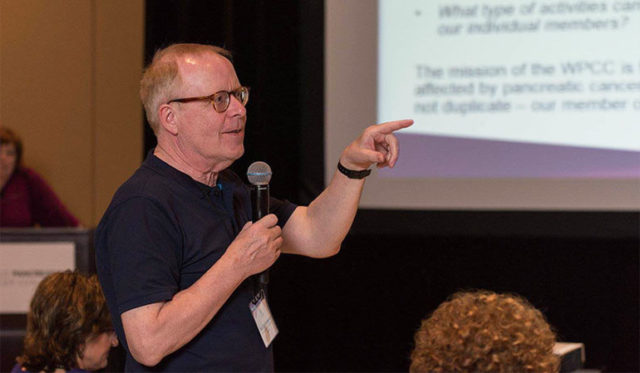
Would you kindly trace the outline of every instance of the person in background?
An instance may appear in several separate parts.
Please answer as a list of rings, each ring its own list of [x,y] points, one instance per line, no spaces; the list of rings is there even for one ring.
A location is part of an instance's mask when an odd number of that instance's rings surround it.
[[[551,352],[557,338],[542,313],[531,305],[527,300],[517,295],[499,294],[487,291],[458,292],[447,301],[443,303],[427,318],[423,320],[421,326],[415,335],[415,347],[411,355],[410,372],[558,372],[560,359]]]
[[[118,340],[115,335],[104,296],[96,276],[90,276],[68,270],[51,274],[40,282],[32,299],[27,319],[27,326],[23,354],[16,359],[17,363],[11,373],[28,372],[74,372],[95,371],[106,367],[110,348],[118,345]]]
[[[31,227],[35,226],[50,227],[74,227],[79,225],[78,221],[65,207],[45,180],[34,171],[21,165],[23,149],[22,140],[9,128],[0,127],[0,227]]]

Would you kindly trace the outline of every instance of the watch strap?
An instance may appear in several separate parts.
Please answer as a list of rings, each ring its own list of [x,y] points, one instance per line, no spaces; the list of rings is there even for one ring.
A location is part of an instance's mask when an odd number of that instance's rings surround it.
[[[346,176],[351,179],[362,179],[370,175],[371,171],[370,169],[367,169],[359,171],[351,170],[344,167],[339,161],[337,166],[339,171]]]

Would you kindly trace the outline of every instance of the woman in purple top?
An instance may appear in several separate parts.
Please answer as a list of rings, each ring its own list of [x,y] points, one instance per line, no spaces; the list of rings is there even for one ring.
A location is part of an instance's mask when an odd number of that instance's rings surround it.
[[[23,354],[16,359],[18,363],[12,368],[12,373],[41,372],[74,373],[99,370],[106,367],[110,350],[119,344],[112,325],[105,299],[96,275],[89,276],[68,270],[51,274],[40,282],[32,299],[27,319],[27,328],[25,337]]]
[[[34,171],[21,165],[22,151],[22,143],[19,137],[12,131],[6,128],[0,127],[0,227],[30,227],[34,226],[51,227],[59,227],[78,226],[79,222],[65,207],[41,176]]]

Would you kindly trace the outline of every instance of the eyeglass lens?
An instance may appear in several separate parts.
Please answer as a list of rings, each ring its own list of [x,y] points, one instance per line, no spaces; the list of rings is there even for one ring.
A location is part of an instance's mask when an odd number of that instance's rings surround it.
[[[241,87],[231,92],[223,91],[219,92],[214,95],[212,101],[215,110],[220,113],[226,111],[230,103],[230,93],[244,106],[248,101],[248,89],[245,87]]]

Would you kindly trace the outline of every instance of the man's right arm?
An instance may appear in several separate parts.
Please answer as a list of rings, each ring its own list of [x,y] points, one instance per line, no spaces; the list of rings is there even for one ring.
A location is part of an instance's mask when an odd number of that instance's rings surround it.
[[[132,309],[121,314],[121,318],[129,350],[136,361],[147,366],[153,366],[159,363],[164,357],[180,348],[196,336],[213,317],[244,279],[245,275],[239,271],[235,270],[233,259],[228,256],[223,256],[197,281],[190,287],[179,292],[169,301],[150,304]]]
[[[188,288],[178,292],[168,301],[149,304],[123,312],[121,318],[128,347],[135,360],[144,365],[153,366],[157,364],[166,356],[182,347],[192,339],[204,328],[220,309],[238,286],[248,277],[264,270],[272,265],[280,254],[280,247],[282,243],[281,230],[277,225],[277,218],[271,214],[255,223],[247,223],[222,257],[198,280]]]

